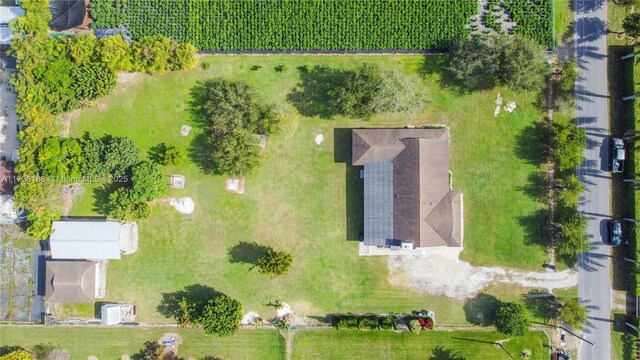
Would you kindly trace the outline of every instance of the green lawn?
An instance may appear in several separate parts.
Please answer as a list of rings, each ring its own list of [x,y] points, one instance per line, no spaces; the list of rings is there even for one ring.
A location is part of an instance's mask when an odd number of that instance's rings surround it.
[[[623,31],[622,23],[626,15],[629,14],[635,2],[636,11],[638,11],[638,7],[640,4],[637,0],[631,1],[623,5],[619,4],[614,1],[609,0],[607,9],[608,13],[607,26],[608,33],[607,38],[608,45],[629,45],[631,39],[618,33]]]
[[[576,0],[553,0],[554,22],[554,30],[555,36],[556,46],[568,39],[573,32],[574,13],[571,7],[571,3]]]
[[[143,344],[147,341],[154,341],[160,338],[165,332],[176,332],[182,336],[183,342],[179,350],[180,357],[186,358],[193,356],[200,359],[206,356],[220,356],[226,359],[281,359],[284,351],[284,342],[276,330],[241,330],[237,335],[226,338],[221,338],[205,335],[203,331],[198,329],[136,328],[56,327],[27,326],[0,326],[0,347],[7,346],[18,346],[29,348],[36,344],[43,343],[49,343],[57,347],[67,349],[72,355],[72,359],[85,359],[92,354],[101,359],[119,359],[122,354],[134,354],[143,348]]]
[[[295,333],[293,344],[293,359],[468,359],[510,359],[506,352],[492,343],[497,340],[507,339],[510,337],[494,332],[463,331],[453,332],[435,331],[417,335],[407,332],[402,333],[384,332],[370,332],[348,331],[308,331]],[[548,344],[548,336],[543,332],[532,332],[523,337],[513,338],[504,344],[507,350],[516,358],[520,358],[520,352],[526,348],[532,351],[530,360],[545,360],[549,358],[549,350],[543,346]]]
[[[195,199],[196,211],[190,216],[181,215],[166,205],[153,206],[151,219],[140,222],[140,244],[138,253],[108,264],[107,299],[137,303],[140,321],[166,321],[156,310],[163,294],[197,283],[210,286],[240,300],[247,310],[256,310],[269,318],[274,311],[264,304],[277,299],[290,303],[298,314],[321,316],[331,312],[403,312],[426,307],[435,310],[442,323],[457,324],[465,322],[461,304],[442,296],[429,296],[389,285],[386,258],[358,257],[356,240],[362,225],[362,186],[350,164],[350,128],[361,126],[398,126],[442,123],[450,126],[452,134],[451,167],[454,188],[464,192],[465,210],[465,244],[464,259],[479,265],[502,265],[536,270],[545,262],[542,207],[531,195],[531,175],[538,173],[532,137],[533,123],[542,117],[534,104],[535,94],[516,94],[502,89],[504,101],[517,101],[518,107],[513,114],[493,117],[494,103],[498,90],[463,96],[440,83],[440,73],[444,57],[411,55],[393,56],[298,56],[286,55],[234,56],[208,56],[203,60],[212,64],[210,70],[197,69],[151,77],[119,88],[96,107],[85,109],[72,124],[72,136],[80,136],[84,131],[133,137],[144,150],[161,142],[188,148],[195,134],[186,139],[179,136],[180,125],[190,123],[188,112],[189,89],[200,79],[216,76],[247,80],[285,116],[283,131],[269,139],[265,156],[259,168],[247,178],[247,191],[242,196],[224,192],[224,176],[202,175],[197,166],[191,162],[165,172],[186,174],[187,184],[185,190],[172,190],[168,196],[189,196]],[[330,120],[301,116],[285,98],[297,81],[297,67],[303,65],[355,66],[365,61],[424,74],[423,85],[429,89],[431,100],[423,114],[380,115],[368,121],[340,118]],[[229,260],[228,251],[243,240],[290,251],[295,255],[292,270],[286,275],[272,280],[250,269],[250,264]],[[96,215],[95,196],[102,197],[101,185],[91,184],[77,201],[72,215]],[[317,133],[324,133],[325,141],[319,146],[312,141]],[[281,64],[288,66],[286,73],[277,73],[272,68]],[[261,71],[249,70],[254,65],[262,65]]]
[[[274,330],[241,330],[237,335],[227,338],[208,336],[198,329],[62,327],[22,326],[5,326],[0,326],[0,347],[15,346],[30,348],[39,343],[48,343],[71,352],[72,358],[82,359],[94,354],[100,359],[117,359],[123,354],[134,354],[140,350],[145,342],[157,340],[166,332],[175,332],[181,335],[183,340],[178,352],[181,358],[195,357],[199,359],[205,356],[219,356],[228,359],[285,359],[284,339]],[[433,331],[417,335],[407,332],[400,333],[379,331],[368,332],[354,331],[336,331],[332,329],[323,331],[295,331],[293,338],[292,359],[360,359],[364,358],[393,359],[508,359],[506,352],[493,344],[494,341],[509,339],[509,337],[490,331]],[[548,359],[548,336],[540,331],[514,338],[504,343],[507,350],[517,358],[523,349],[532,350],[531,360]]]

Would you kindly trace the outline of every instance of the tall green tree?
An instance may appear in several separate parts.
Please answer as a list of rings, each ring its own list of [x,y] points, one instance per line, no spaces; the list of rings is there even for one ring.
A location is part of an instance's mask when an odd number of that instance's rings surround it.
[[[396,70],[388,70],[371,63],[364,63],[356,69],[346,71],[336,85],[330,92],[334,108],[337,113],[348,116],[366,118],[380,112],[416,112],[423,108],[426,98],[426,94],[419,85],[421,80],[416,77],[406,75]]]
[[[637,12],[629,14],[624,18],[623,23],[623,28],[626,34],[632,38],[636,38],[640,37],[640,13]]]
[[[38,151],[37,159],[41,174],[48,177],[54,177],[53,180],[60,181],[65,178],[69,180],[73,179],[81,180],[82,174],[82,165],[84,161],[82,154],[82,150],[77,140],[71,138],[51,137],[44,142]]]
[[[129,171],[131,167],[140,161],[140,150],[136,144],[132,139],[124,137],[107,137],[102,140],[106,142],[105,149],[104,162],[107,172],[115,176],[123,176]]]
[[[217,136],[222,136],[237,130],[245,130],[251,133],[263,134],[267,135],[277,131],[279,120],[273,110],[273,106],[264,104],[253,87],[242,81],[233,81],[220,78],[214,78],[199,82],[192,90],[192,107],[200,122],[211,132]]]
[[[550,74],[551,68],[544,60],[546,54],[545,49],[535,42],[524,37],[504,34],[494,34],[464,39],[451,49],[451,61],[448,69],[452,76],[467,89],[472,90],[491,88],[497,85],[503,85],[516,90],[538,90],[544,88],[546,77]]]
[[[167,186],[164,180],[164,175],[161,168],[157,165],[148,161],[143,161],[132,168],[131,184],[132,183],[130,196],[135,201],[151,201],[161,196],[166,192]]]
[[[51,20],[52,16],[48,6],[50,1],[44,0],[21,0],[20,5],[25,12],[25,15],[15,19],[10,25],[17,33],[32,34],[34,33],[47,34],[49,28],[48,24]]]
[[[553,152],[559,172],[573,171],[580,166],[583,160],[583,150],[586,145],[586,133],[584,129],[578,128],[574,122],[554,122],[551,129],[552,133]]]
[[[257,264],[260,272],[266,274],[272,275],[272,276],[285,274],[289,269],[291,265],[293,260],[293,256],[287,252],[281,251],[276,251],[272,248],[268,248],[266,252],[262,257],[258,259]]]
[[[496,327],[498,331],[506,335],[521,336],[527,332],[530,324],[527,311],[522,304],[505,302],[500,305],[496,313]]]
[[[71,74],[75,81],[75,86],[74,90],[76,98],[83,100],[93,100],[110,93],[116,85],[116,75],[103,64],[99,63],[94,64],[82,65],[72,69]]]
[[[559,218],[558,233],[555,239],[555,250],[558,255],[573,257],[582,252],[589,249],[589,243],[586,228],[587,225],[586,218],[579,213],[575,207],[564,208],[558,210]]]
[[[236,300],[224,294],[221,294],[208,302],[204,307],[198,321],[204,328],[205,333],[216,335],[221,337],[230,336],[237,333],[242,317],[242,304]]]
[[[559,314],[560,319],[566,323],[570,325],[575,329],[579,329],[587,320],[587,315],[586,308],[581,305],[578,298],[571,298],[564,303],[560,309]]]
[[[235,131],[223,136],[217,136],[213,135],[211,140],[212,146],[211,153],[211,157],[214,164],[215,173],[224,173],[232,175],[247,175],[258,163],[260,151],[258,140],[255,136],[244,131]]]
[[[132,194],[132,189],[125,187],[120,187],[109,195],[107,209],[107,215],[111,218],[122,221],[133,221],[148,218],[150,214],[150,209],[147,203],[136,198]]]

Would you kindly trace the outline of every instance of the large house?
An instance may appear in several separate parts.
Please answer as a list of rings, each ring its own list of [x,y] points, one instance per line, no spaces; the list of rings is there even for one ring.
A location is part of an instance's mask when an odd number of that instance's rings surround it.
[[[450,188],[449,153],[450,138],[448,128],[428,129],[367,128],[369,129],[352,129],[352,165],[363,167],[362,175],[364,179],[364,236],[360,245],[360,255],[379,255],[424,253],[427,248],[456,248],[461,250],[463,246],[463,197],[461,193]]]
[[[138,236],[137,225],[134,223],[122,224],[118,222],[105,220],[97,221],[53,221],[52,226],[52,232],[49,239],[52,259],[103,260],[120,259],[122,254],[129,254],[137,251]]]

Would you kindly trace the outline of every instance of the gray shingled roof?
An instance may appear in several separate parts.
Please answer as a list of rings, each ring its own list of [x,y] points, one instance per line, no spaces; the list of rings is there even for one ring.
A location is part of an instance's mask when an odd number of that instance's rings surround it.
[[[412,242],[415,247],[446,246],[462,247],[463,238],[462,219],[462,194],[449,188],[449,129],[354,129],[352,133],[353,143],[352,147],[353,165],[363,165],[365,177],[364,201],[365,209],[365,222],[364,241],[366,245],[380,246],[391,240],[396,240]],[[380,167],[389,170],[388,162],[393,175],[389,181],[388,172],[382,172]],[[393,204],[388,204],[389,192],[392,192]],[[383,218],[384,213],[393,214],[390,219]],[[392,226],[393,232],[389,232],[388,226]]]
[[[91,303],[95,302],[96,267],[98,263],[83,261],[46,261],[46,268],[45,300],[54,303]]]

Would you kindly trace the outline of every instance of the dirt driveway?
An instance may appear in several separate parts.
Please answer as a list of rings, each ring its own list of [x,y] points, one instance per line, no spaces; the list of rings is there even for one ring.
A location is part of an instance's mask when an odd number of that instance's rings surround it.
[[[557,272],[529,272],[499,267],[479,267],[473,266],[467,262],[435,254],[430,256],[397,256],[389,257],[388,263],[391,283],[408,287],[431,294],[442,295],[461,300],[471,298],[479,293],[488,286],[494,284],[513,284],[522,286],[548,290],[568,288],[577,285],[577,270],[568,270]]]

